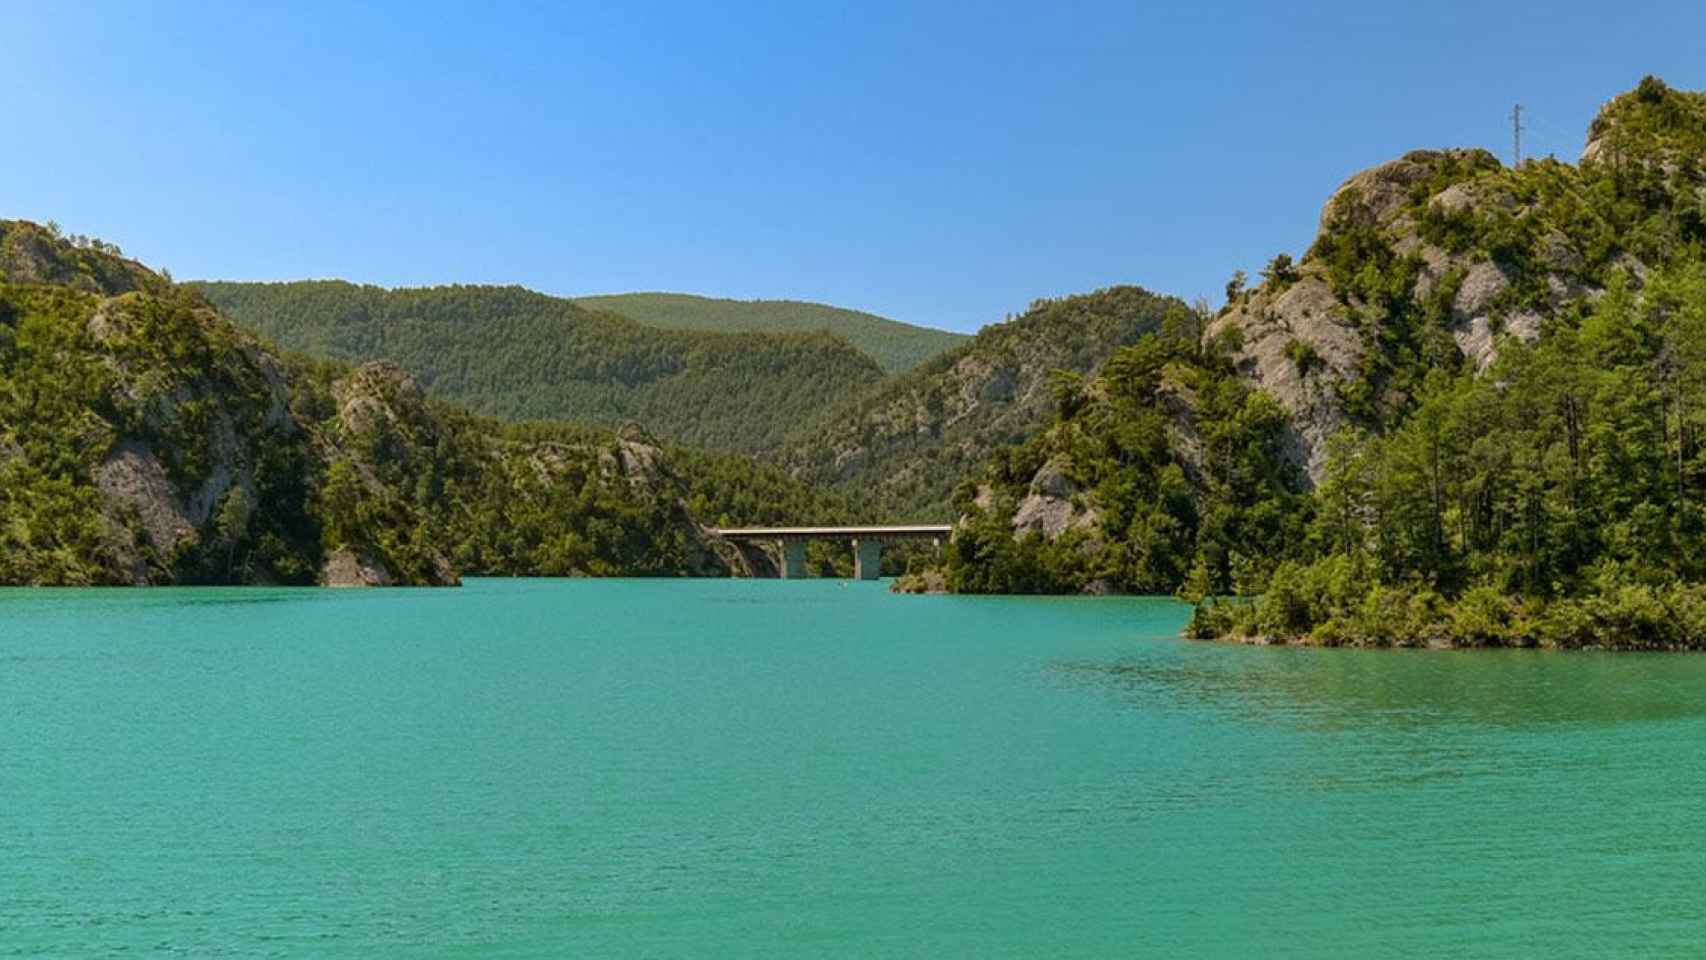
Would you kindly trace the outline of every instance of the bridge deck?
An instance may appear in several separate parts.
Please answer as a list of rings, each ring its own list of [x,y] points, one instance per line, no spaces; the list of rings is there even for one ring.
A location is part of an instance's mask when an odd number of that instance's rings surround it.
[[[857,526],[718,528],[715,532],[726,539],[858,539],[945,538],[952,533],[952,524],[920,524],[914,525]]]

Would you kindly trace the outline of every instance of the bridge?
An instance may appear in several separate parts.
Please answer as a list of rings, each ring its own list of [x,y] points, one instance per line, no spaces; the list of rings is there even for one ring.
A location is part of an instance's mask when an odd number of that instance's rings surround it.
[[[877,579],[879,575],[882,544],[889,540],[928,539],[938,543],[952,533],[952,524],[923,524],[919,525],[733,528],[716,529],[717,534],[731,541],[774,541],[780,543],[782,559],[779,576],[790,579],[806,576],[805,545],[810,540],[850,540],[854,549],[856,579],[866,580]]]

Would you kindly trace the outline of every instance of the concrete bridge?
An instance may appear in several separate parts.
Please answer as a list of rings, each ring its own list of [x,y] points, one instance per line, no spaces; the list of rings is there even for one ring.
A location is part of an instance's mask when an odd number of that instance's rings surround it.
[[[938,543],[949,536],[953,529],[951,524],[925,524],[923,525],[724,528],[715,531],[722,537],[734,541],[775,541],[780,544],[782,557],[780,576],[784,578],[801,578],[805,576],[805,545],[810,540],[851,540],[854,549],[855,561],[855,578],[864,580],[877,579],[879,575],[882,543],[890,540],[911,539],[928,539]]]

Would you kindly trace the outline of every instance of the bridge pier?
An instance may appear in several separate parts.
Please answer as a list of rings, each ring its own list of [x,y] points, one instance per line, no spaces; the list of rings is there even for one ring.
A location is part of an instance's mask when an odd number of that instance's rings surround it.
[[[879,578],[882,541],[875,539],[856,539],[852,541],[855,558],[854,578],[861,580],[874,580]]]
[[[807,577],[806,558],[806,542],[802,540],[785,540],[780,541],[781,554],[780,577],[784,579],[798,579]]]
[[[766,553],[773,542],[780,547],[779,577],[790,579],[802,578],[807,575],[806,544],[812,540],[851,542],[855,558],[855,577],[862,580],[879,579],[882,548],[885,541],[911,539],[937,542],[953,533],[951,524],[911,524],[900,525],[716,528],[716,534],[738,544],[762,544]]]

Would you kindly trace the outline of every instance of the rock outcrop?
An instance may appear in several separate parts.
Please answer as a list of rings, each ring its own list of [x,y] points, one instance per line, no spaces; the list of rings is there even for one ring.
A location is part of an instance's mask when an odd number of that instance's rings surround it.
[[[1349,177],[1324,205],[1315,244],[1296,266],[1233,298],[1206,331],[1210,339],[1232,338],[1242,372],[1283,405],[1292,418],[1292,458],[1311,483],[1322,476],[1327,438],[1348,425],[1377,430],[1412,399],[1391,371],[1394,350],[1419,350],[1429,324],[1438,324],[1472,370],[1491,368],[1506,337],[1533,343],[1551,315],[1598,295],[1597,277],[1588,274],[1582,240],[1549,225],[1548,201],[1484,150],[1428,150],[1415,152]],[[1347,393],[1370,398],[1358,408],[1347,402]],[[1560,189],[1580,189],[1560,172]],[[1549,171],[1535,168],[1524,175],[1541,176]],[[1638,260],[1624,265],[1638,271]]]
[[[1018,505],[1011,522],[1016,534],[1035,532],[1053,540],[1069,529],[1092,527],[1097,519],[1095,512],[1082,506],[1083,495],[1078,486],[1067,474],[1068,463],[1058,457],[1045,463],[1033,478],[1025,497]]]
[[[56,228],[19,220],[0,220],[0,277],[9,282],[61,286],[84,292],[110,296],[137,291],[160,291],[168,285],[166,281],[139,263],[118,255],[116,247],[86,238],[65,238]]]

